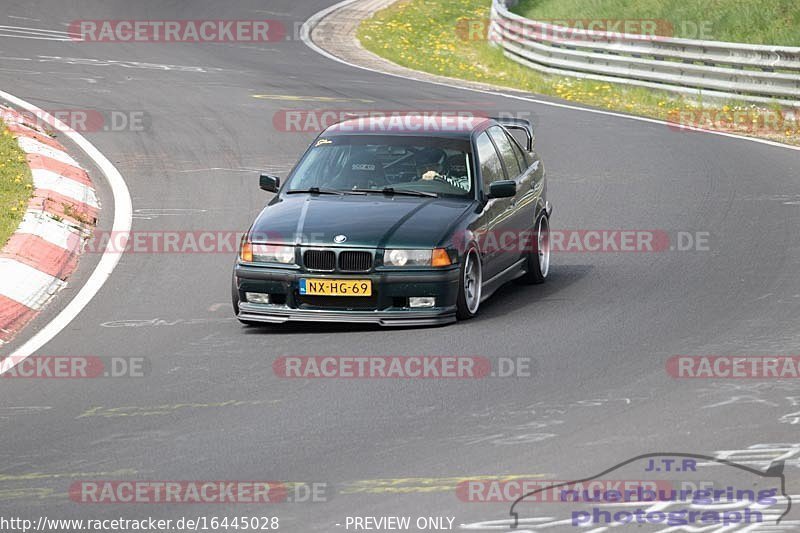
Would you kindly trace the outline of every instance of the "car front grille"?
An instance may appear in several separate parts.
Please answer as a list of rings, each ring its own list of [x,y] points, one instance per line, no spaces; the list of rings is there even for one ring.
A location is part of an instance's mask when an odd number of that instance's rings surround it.
[[[362,272],[369,271],[372,266],[372,255],[370,252],[362,251],[342,251],[339,255],[339,269],[344,272]]]
[[[329,250],[307,250],[304,255],[304,261],[305,267],[311,270],[332,271],[335,269],[336,261],[336,257],[334,252]]]

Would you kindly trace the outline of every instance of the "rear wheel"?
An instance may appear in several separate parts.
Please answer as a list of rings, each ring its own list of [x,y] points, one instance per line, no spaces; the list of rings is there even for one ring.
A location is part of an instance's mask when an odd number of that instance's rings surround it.
[[[466,253],[461,267],[460,284],[460,288],[457,303],[457,318],[462,319],[468,319],[474,317],[477,313],[480,305],[482,286],[482,267],[477,249],[473,245]]]
[[[550,263],[550,253],[551,251],[549,229],[549,218],[543,213],[537,222],[535,240],[533,244],[532,249],[527,255],[526,274],[519,279],[520,282],[528,284],[539,284],[544,283],[549,273]]]

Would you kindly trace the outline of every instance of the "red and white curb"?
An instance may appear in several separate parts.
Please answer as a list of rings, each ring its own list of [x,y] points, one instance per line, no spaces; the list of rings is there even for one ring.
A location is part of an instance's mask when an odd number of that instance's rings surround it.
[[[76,268],[79,255],[96,222],[100,206],[88,174],[67,152],[63,146],[37,127],[27,124],[23,115],[12,109],[0,105],[3,119],[26,156],[33,175],[34,192],[20,226],[0,252],[0,345],[8,342],[65,286],[68,277]]]

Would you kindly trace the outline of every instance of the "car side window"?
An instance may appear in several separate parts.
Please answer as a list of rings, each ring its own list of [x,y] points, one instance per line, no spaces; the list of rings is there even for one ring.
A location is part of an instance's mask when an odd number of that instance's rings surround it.
[[[521,170],[524,173],[528,168],[531,164],[530,158],[519,145],[517,142],[511,142],[512,146],[520,164]]]
[[[498,153],[486,132],[482,132],[477,138],[476,143],[483,184],[483,190],[488,192],[489,184],[495,181],[506,179]]]
[[[522,169],[516,153],[515,155],[514,149],[511,145],[512,143],[504,131],[498,126],[492,126],[488,131],[497,147],[505,164],[509,179],[514,179],[522,173]]]

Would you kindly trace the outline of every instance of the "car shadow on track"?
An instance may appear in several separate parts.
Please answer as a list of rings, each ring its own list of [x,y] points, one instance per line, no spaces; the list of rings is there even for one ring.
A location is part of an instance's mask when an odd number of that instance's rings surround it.
[[[478,322],[511,314],[530,306],[539,306],[550,301],[558,301],[558,294],[590,274],[594,266],[587,264],[582,265],[559,265],[553,267],[545,283],[540,285],[523,285],[512,282],[506,284],[499,289],[488,299],[482,303],[478,316],[469,322]]]
[[[588,275],[594,267],[590,265],[559,265],[551,271],[546,283],[539,285],[521,285],[511,282],[498,289],[491,297],[482,303],[478,316],[460,324],[470,324],[511,314],[529,306],[556,300],[559,293]],[[261,324],[242,327],[242,332],[247,335],[281,334],[285,335],[300,334],[327,334],[378,331],[391,331],[454,327],[459,323],[437,326],[405,326],[386,328],[379,325],[317,322],[288,322],[281,324]]]

